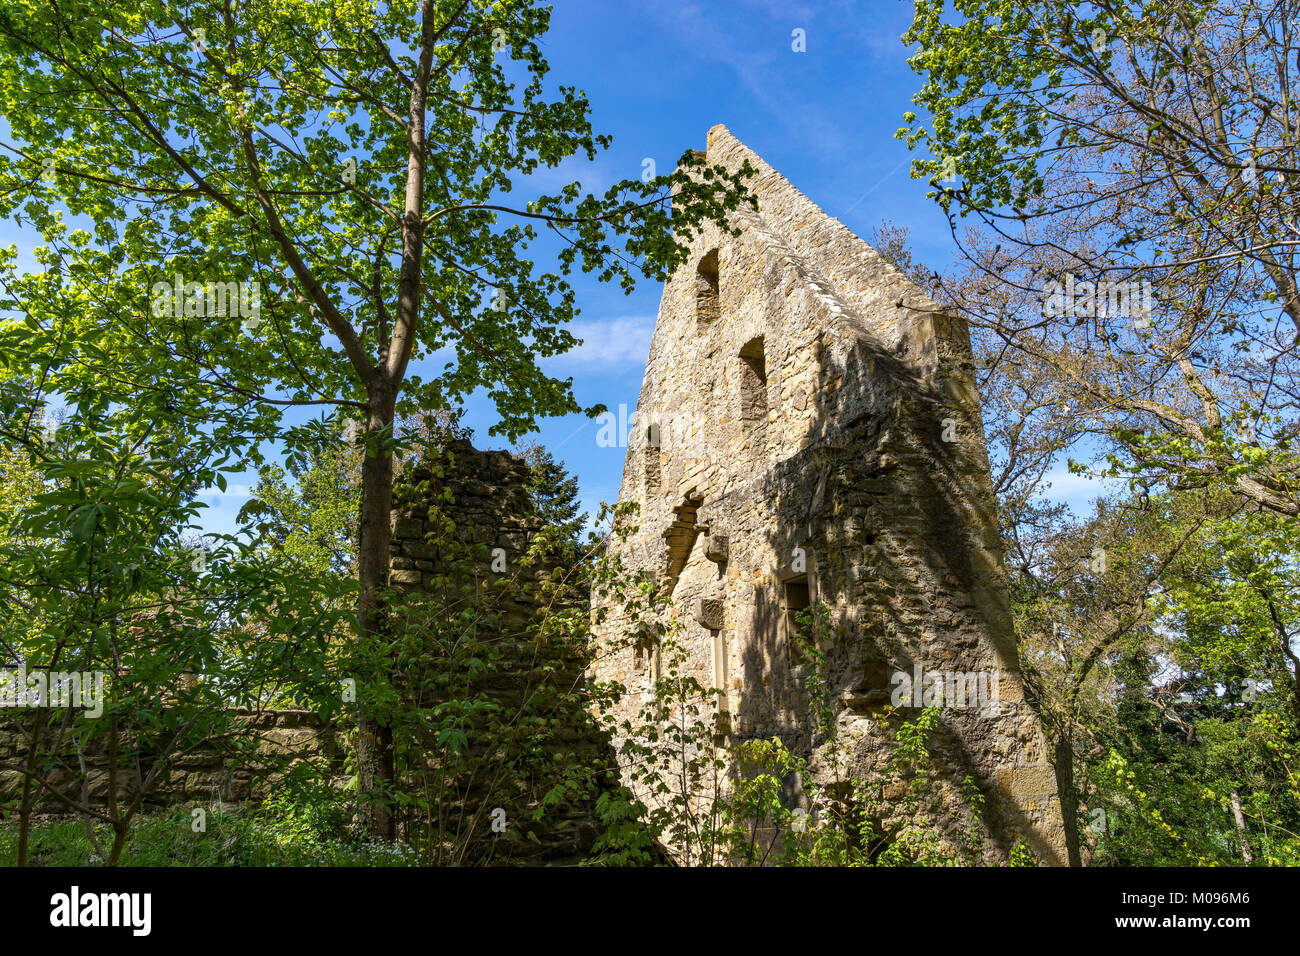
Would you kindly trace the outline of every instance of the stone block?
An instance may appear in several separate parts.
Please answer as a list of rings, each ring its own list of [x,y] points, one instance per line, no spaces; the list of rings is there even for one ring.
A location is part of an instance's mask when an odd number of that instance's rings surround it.
[[[422,541],[408,539],[403,541],[401,547],[403,555],[408,558],[424,560],[434,560],[438,555],[437,549],[431,545]]]
[[[724,619],[724,605],[723,600],[699,597],[695,602],[695,618],[700,625],[710,630],[719,630],[723,627]]]
[[[417,518],[406,516],[400,516],[395,519],[393,526],[393,539],[413,538],[422,539],[425,533],[425,523]]]
[[[1052,766],[1045,764],[1027,767],[1000,768],[997,772],[998,788],[1012,797],[1025,798],[1052,795],[1056,793],[1056,778]]]

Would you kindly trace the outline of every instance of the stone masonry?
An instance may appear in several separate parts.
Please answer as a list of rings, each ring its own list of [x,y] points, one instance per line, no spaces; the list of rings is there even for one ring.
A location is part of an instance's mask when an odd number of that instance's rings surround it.
[[[986,681],[979,706],[962,706],[949,682],[935,747],[944,773],[928,821],[945,842],[957,842],[952,797],[969,774],[985,796],[992,862],[1002,861],[1022,837],[1043,864],[1064,863],[1064,839],[1055,781],[1039,720],[1023,698],[968,333],[963,320],[944,314],[897,270],[838,221],[829,217],[721,125],[708,132],[707,160],[735,170],[747,159],[758,173],[747,182],[759,205],[732,214],[739,238],[712,227],[695,239],[693,258],[665,286],[625,461],[619,501],[640,504],[639,529],[615,546],[625,565],[648,571],[671,596],[695,678],[725,692],[733,739],[778,736],[817,762],[825,741],[811,732],[806,667],[794,643],[797,610],[819,602],[830,608],[833,640],[824,646],[840,744],[848,744],[854,772],[870,780],[889,752],[897,723],[931,698],[898,691],[903,675],[963,675]],[[592,677],[623,682],[631,691],[621,706],[628,717],[641,705],[658,663],[627,639],[636,626],[621,607],[610,605],[596,635],[600,650]]]
[[[468,864],[572,865],[585,861],[602,829],[594,804],[601,792],[618,786],[609,742],[585,708],[581,686],[589,649],[584,642],[540,627],[546,610],[586,609],[586,591],[566,583],[574,558],[560,549],[532,546],[543,525],[530,500],[528,464],[508,452],[476,450],[467,440],[453,440],[436,459],[402,475],[395,489],[389,581],[410,597],[403,603],[417,615],[415,625],[430,641],[426,654],[435,679],[422,682],[418,705],[435,711],[450,698],[484,703],[484,713],[464,726],[467,737],[454,771],[438,764],[436,741],[430,741],[417,765],[404,768],[409,787],[436,786],[442,811],[457,831],[452,858]],[[476,641],[474,676],[453,655],[469,640]],[[420,596],[428,600],[434,618],[419,618]],[[492,829],[492,813],[501,810],[502,831]]]
[[[337,727],[306,710],[265,710],[254,713],[236,712],[236,736],[245,737],[254,750],[240,752],[225,739],[212,739],[168,760],[168,770],[153,783],[143,802],[148,810],[185,803],[210,804],[258,803],[272,793],[291,765],[306,759],[328,768],[345,780],[342,748]],[[110,776],[102,739],[90,751],[78,754],[71,738],[46,774],[49,785],[63,790],[68,797],[100,808],[106,803]],[[8,800],[15,806],[22,789],[23,773],[29,750],[31,723],[26,711],[0,711],[0,804]],[[119,773],[119,801],[130,801],[141,781],[128,766]],[[69,813],[67,805],[47,796],[37,801],[38,812],[53,815]],[[150,750],[140,755],[146,768],[152,765],[154,754]]]

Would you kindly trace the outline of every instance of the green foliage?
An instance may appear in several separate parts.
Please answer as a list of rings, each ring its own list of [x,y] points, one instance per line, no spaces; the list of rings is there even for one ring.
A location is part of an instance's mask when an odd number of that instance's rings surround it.
[[[921,142],[929,146],[934,159],[913,161],[913,177],[963,178],[971,203],[990,208],[1027,205],[1043,188],[1035,159],[1021,157],[1039,147],[1051,129],[1051,107],[1068,93],[1059,86],[1060,72],[1043,52],[1050,43],[1060,40],[1073,46],[1087,46],[1091,27],[1112,28],[1103,11],[1096,11],[1091,18],[1071,11],[1058,22],[1044,6],[1041,11],[1052,28],[1044,35],[1036,32],[1039,18],[1029,4],[1011,0],[979,3],[959,0],[953,3],[955,16],[948,19],[945,0],[917,0],[912,24],[902,40],[918,48],[908,62],[927,81],[913,101],[930,112],[933,129],[927,129],[912,112],[896,135],[911,147]],[[938,189],[933,194],[946,210],[951,200],[947,189]],[[1017,97],[1003,90],[1025,91]]]
[[[531,470],[530,492],[538,515],[546,525],[555,528],[561,539],[573,542],[576,547],[587,516],[581,510],[577,477],[567,472],[563,464],[556,461],[550,451],[534,442],[521,449],[521,454]]]
[[[551,10],[533,1],[321,4],[302,0],[214,8],[186,3],[37,5],[19,1],[0,4],[0,103],[9,149],[0,159],[0,212],[38,236],[41,273],[15,277],[0,338],[8,385],[24,385],[33,408],[52,390],[79,404],[114,399],[132,412],[137,433],[154,423],[198,427],[244,465],[261,466],[267,446],[280,442],[308,509],[302,510],[275,469],[262,474],[266,528],[286,533],[276,570],[304,564],[309,571],[342,564],[351,503],[315,481],[334,470],[329,462],[300,463],[321,443],[324,421],[286,428],[280,416],[286,406],[319,406],[361,417],[364,450],[356,611],[368,643],[379,639],[393,453],[404,446],[396,420],[485,390],[501,418],[491,431],[514,438],[533,429],[539,417],[579,412],[570,381],[551,378],[537,363],[579,344],[567,327],[578,311],[568,277],[576,267],[631,292],[638,275],[661,280],[686,259],[690,239],[709,221],[723,225],[744,198],[739,175],[687,153],[670,175],[622,180],[597,197],[576,181],[517,203],[509,195],[524,178],[579,156],[591,162],[611,141],[592,130],[585,93],[549,83],[543,45]],[[380,698],[361,697],[361,774],[369,783],[393,758],[378,675],[400,654],[367,647],[362,684]],[[551,269],[538,270],[531,258],[541,225],[562,235]],[[448,346],[455,357],[426,382],[407,368]],[[87,503],[68,526],[84,542],[103,514]],[[285,619],[302,621],[312,613],[291,600]],[[338,633],[330,627],[304,639],[318,647]],[[282,597],[299,597],[286,579]]]
[[[272,796],[259,806],[183,805],[164,813],[145,813],[133,822],[131,839],[116,864],[123,866],[409,866],[418,863],[418,855],[407,846],[371,842],[350,826],[348,808],[340,793],[322,779],[318,770],[305,762],[293,765]],[[68,819],[42,820],[32,828],[29,864],[44,866],[104,866],[103,846],[112,836],[111,828],[101,821]],[[8,823],[0,827],[0,865],[15,864],[19,827]]]
[[[622,787],[602,793],[597,799],[596,810],[603,830],[591,849],[592,865],[611,866],[647,866],[662,862],[663,852],[652,831],[645,823],[647,809],[641,801],[635,799],[627,788]]]
[[[320,769],[305,761],[294,764],[259,808],[259,818],[271,824],[277,835],[292,844],[301,845],[313,843],[320,845],[346,843],[350,839],[347,805]]]
[[[1295,568],[1300,558],[1293,521],[1247,506],[1223,491],[1187,491],[1180,494],[1108,503],[1089,521],[1049,541],[1042,563],[1012,593],[1028,677],[1058,756],[1067,751],[1070,774],[1059,777],[1064,808],[1076,800],[1081,859],[1092,865],[1273,865],[1295,860],[1300,827],[1293,636],[1297,627]]]
[[[104,348],[135,347],[207,370],[204,390],[211,398],[275,406],[262,395],[303,403],[352,403],[379,385],[403,390],[401,412],[445,405],[482,387],[503,417],[494,430],[515,437],[531,430],[539,416],[577,412],[570,383],[544,375],[536,362],[578,344],[566,327],[577,311],[567,275],[576,267],[629,289],[640,274],[660,281],[681,262],[693,231],[738,205],[734,176],[688,155],[672,175],[616,182],[601,196],[585,193],[578,181],[519,202],[509,196],[522,178],[575,156],[593,160],[611,141],[591,128],[587,96],[573,87],[551,84],[543,47],[551,11],[531,0],[468,5],[445,0],[429,4],[427,24],[415,4],[287,2],[217,9],[170,1],[129,8],[116,3],[83,3],[75,12],[17,1],[0,5],[0,107],[15,151],[0,159],[1,211],[38,231],[89,302],[84,325],[113,324]],[[154,286],[179,274],[187,281],[259,282],[261,324],[243,330],[239,316],[156,316]],[[428,379],[404,379],[405,366],[449,344],[456,346],[451,366]],[[538,270],[529,258],[544,224],[566,234],[552,270]],[[416,87],[423,84],[418,135],[406,124]],[[65,213],[90,221],[90,232],[70,234],[61,222]],[[418,197],[408,194],[408,159],[419,156]]]
[[[1020,840],[1013,846],[1010,857],[1009,865],[1013,867],[1032,867],[1037,865],[1032,853],[1025,840]]]
[[[24,826],[38,805],[83,812],[112,828],[112,843],[100,855],[115,862],[128,840],[132,820],[178,758],[209,741],[224,740],[235,754],[255,745],[246,726],[233,719],[234,706],[257,711],[272,701],[339,697],[328,663],[331,637],[346,634],[350,581],[303,565],[287,566],[270,556],[253,528],[246,535],[198,535],[205,494],[226,488],[253,436],[267,432],[264,413],[254,408],[206,404],[202,386],[183,365],[108,345],[116,333],[84,322],[83,303],[52,274],[6,277],[6,284],[26,310],[24,318],[0,320],[0,469],[0,599],[11,612],[0,617],[0,645],[4,665],[104,675],[104,709],[33,707],[21,713],[27,756],[5,767],[23,781],[5,795]],[[85,803],[86,754],[99,755],[120,800],[105,809]],[[174,387],[139,389],[139,383],[171,375]],[[65,409],[55,417],[55,398]]]
[[[275,806],[226,812],[214,808],[206,813],[206,832],[194,833],[191,808],[179,807],[167,814],[142,817],[135,825],[133,838],[118,864],[127,867],[219,866],[292,867],[315,866],[416,866],[419,857],[401,844],[368,842],[354,837],[343,840],[319,836],[303,826],[303,812],[312,812],[282,801]],[[97,866],[105,864],[96,847],[111,835],[104,826],[88,834],[87,825],[80,821],[64,820],[40,822],[31,833],[31,865],[62,867]],[[0,828],[0,866],[13,866],[16,860],[17,828],[4,823]]]
[[[356,448],[338,447],[308,450],[305,465],[293,465],[291,471],[275,464],[261,468],[259,482],[241,513],[241,520],[257,519],[272,551],[286,560],[320,573],[355,575],[360,487],[360,454]]]
[[[584,747],[596,734],[581,687],[588,651],[589,612],[584,589],[589,559],[572,560],[573,544],[552,526],[532,535],[527,552],[498,573],[487,550],[454,525],[454,501],[432,501],[426,513],[427,546],[437,551],[437,576],[417,592],[386,595],[386,631],[374,640],[363,638],[350,644],[340,667],[357,680],[357,690],[392,733],[395,774],[392,786],[357,793],[363,804],[383,805],[396,817],[398,830],[424,863],[438,865],[510,863],[530,854],[536,845],[577,845],[568,808],[594,806],[604,765]],[[430,500],[428,481],[439,479],[455,464],[449,452],[422,461],[430,477],[401,484],[402,494],[419,501]],[[504,831],[492,830],[496,810],[504,812]]]

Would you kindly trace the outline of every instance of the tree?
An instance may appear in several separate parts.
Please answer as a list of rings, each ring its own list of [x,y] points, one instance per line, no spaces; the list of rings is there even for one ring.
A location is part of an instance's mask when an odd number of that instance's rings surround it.
[[[256,517],[266,529],[268,541],[274,550],[315,570],[355,576],[359,479],[361,452],[356,447],[341,446],[322,450],[309,457],[306,467],[291,465],[289,469],[271,464],[261,470],[259,482],[240,514],[241,521]]]
[[[1239,860],[1252,838],[1272,860],[1289,859],[1288,831],[1293,780],[1295,665],[1292,570],[1295,566],[1294,522],[1222,487],[1160,495],[1111,493],[1086,520],[1073,520],[1064,505],[1046,500],[1048,469],[1079,441],[1078,420],[1055,369],[1011,347],[979,324],[971,335],[1019,647],[1028,692],[1043,720],[1053,754],[1070,859],[1077,866],[1093,855],[1102,862]],[[914,262],[904,229],[884,222],[871,238],[880,253],[952,310],[981,295],[988,278],[969,270],[945,277]],[[1238,835],[1222,826],[1229,818],[1214,800],[1224,800],[1242,822]],[[1241,770],[1234,784],[1227,763]]]
[[[995,357],[1000,389],[984,391],[995,408],[992,446],[1029,463],[1023,440],[1054,457],[1077,448],[1104,459],[1108,473],[1128,476],[1132,497],[1120,507],[1137,521],[1097,518],[1072,533],[1050,519],[1035,528],[1003,513],[1028,680],[1053,734],[1063,806],[1081,792],[1075,771],[1082,766],[1141,812],[1132,773],[1169,774],[1135,741],[1145,739],[1174,754],[1154,725],[1179,727],[1191,739],[1198,725],[1173,698],[1187,692],[1220,710],[1245,679],[1269,688],[1270,707],[1291,697],[1294,652],[1286,575],[1295,555],[1286,531],[1300,512],[1300,472],[1294,451],[1300,306],[1296,282],[1297,175],[1293,9],[1290,3],[1033,3],[1010,0],[946,3],[924,0],[904,41],[918,45],[909,62],[925,82],[913,101],[930,112],[927,121],[910,112],[898,136],[930,149],[932,158],[914,162],[913,175],[928,176],[957,236],[957,220],[968,215],[980,224],[959,237],[966,269],[947,279],[933,275],[936,300],[968,317],[978,354]],[[1116,713],[1096,681],[1098,666],[1116,667],[1122,649],[1130,661],[1162,655],[1188,668],[1182,680],[1152,684],[1136,664],[1128,669],[1142,703]],[[1288,712],[1258,722],[1256,741],[1284,755],[1295,747]],[[1097,536],[1112,562],[1100,591],[1091,585],[1086,544]],[[1185,764],[1191,776],[1224,779],[1203,754]],[[1146,821],[1152,838],[1167,845],[1172,831],[1158,813]],[[1287,758],[1279,756],[1271,785],[1286,790]],[[1071,833],[1071,859],[1078,859],[1078,832]],[[1215,851],[1204,842],[1194,852],[1204,859]]]
[[[520,448],[520,455],[531,470],[530,493],[537,513],[545,525],[555,527],[562,541],[570,542],[576,549],[587,516],[581,510],[577,477],[568,473],[562,463],[557,462],[549,450],[537,443],[531,441]]]
[[[361,635],[382,642],[396,417],[420,407],[441,407],[481,386],[494,398],[506,436],[523,435],[540,416],[578,411],[569,383],[542,374],[536,361],[577,344],[564,325],[577,313],[567,275],[574,265],[630,289],[639,275],[661,280],[684,259],[692,232],[705,220],[721,221],[741,200],[740,179],[688,152],[672,175],[621,181],[598,198],[575,183],[519,203],[508,196],[527,175],[579,154],[591,159],[610,139],[592,132],[585,94],[561,85],[549,99],[543,82],[549,69],[540,46],[550,11],[530,0],[408,0],[397,4],[286,2],[211,5],[166,1],[139,6],[89,2],[71,7],[12,2],[0,6],[0,107],[10,131],[0,171],[0,211],[34,227],[54,250],[51,263],[78,284],[93,305],[82,322],[111,331],[103,347],[137,349],[190,367],[206,401],[252,406],[268,413],[246,454],[259,464],[255,438],[304,439],[305,432],[277,429],[275,414],[287,406],[332,406],[358,418],[366,449],[361,468],[357,616]],[[392,837],[383,790],[392,777],[391,734],[361,708],[362,787],[375,797],[373,830]],[[528,254],[539,226],[557,238],[556,270],[536,274]],[[428,381],[407,374],[410,363],[449,345],[456,359]],[[92,233],[66,231],[62,211],[91,220]]]
[[[913,174],[932,177],[935,198],[953,222],[970,214],[983,226],[961,240],[970,265],[960,300],[964,312],[1020,360],[1050,375],[1070,422],[1106,444],[1112,472],[1130,475],[1145,488],[1222,486],[1258,506],[1290,516],[1300,515],[1300,463],[1291,447],[1297,432],[1297,344],[1300,340],[1295,224],[1300,194],[1300,158],[1297,154],[1295,11],[1289,0],[1247,4],[1177,0],[1156,5],[1129,0],[1089,3],[992,0],[956,3],[951,17],[943,0],[922,0],[904,41],[918,46],[909,62],[925,82],[913,100],[930,112],[929,121],[909,112],[898,134],[913,147],[928,146],[933,157],[914,162]]]
[[[24,753],[3,767],[5,801],[13,796],[19,822],[17,861],[25,865],[33,813],[47,805],[78,812],[87,823],[87,837],[110,866],[118,862],[143,804],[189,751],[213,743],[256,750],[254,722],[239,718],[236,707],[256,712],[285,688],[319,694],[333,679],[324,666],[328,634],[335,632],[348,583],[270,567],[255,543],[217,536],[193,540],[204,488],[224,486],[223,469],[231,434],[255,424],[255,411],[226,421],[207,417],[185,390],[170,404],[159,391],[134,396],[126,385],[147,368],[114,361],[62,325],[57,348],[39,340],[44,319],[59,323],[64,297],[52,294],[25,321],[0,323],[0,598],[0,662],[7,683],[20,678]],[[60,391],[71,411],[55,426],[33,428],[33,381]],[[76,390],[63,369],[93,360],[99,382]],[[12,293],[45,282],[41,275],[3,281]],[[108,826],[112,842],[104,848],[91,823]]]

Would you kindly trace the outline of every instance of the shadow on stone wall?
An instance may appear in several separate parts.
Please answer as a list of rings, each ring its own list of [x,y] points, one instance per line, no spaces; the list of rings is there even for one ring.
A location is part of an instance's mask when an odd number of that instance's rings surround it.
[[[1005,695],[994,716],[975,709],[943,708],[941,729],[931,741],[940,785],[926,798],[925,811],[951,838],[959,812],[962,781],[971,776],[983,795],[989,839],[1000,859],[1023,837],[1040,860],[1059,862],[1059,847],[1051,844],[1055,786],[1041,772],[1046,759],[1035,716],[1019,693],[1019,667],[1004,586],[978,405],[955,400],[863,335],[839,363],[823,348],[818,349],[818,404],[802,450],[778,463],[744,493],[773,502],[771,512],[791,519],[768,528],[767,542],[781,564],[776,579],[757,593],[754,640],[742,653],[743,684],[738,713],[776,715],[752,729],[750,736],[778,736],[804,757],[825,743],[812,737],[807,698],[783,648],[780,584],[794,547],[804,548],[815,562],[818,599],[830,606],[835,637],[826,652],[827,678],[842,735],[849,726],[863,736],[851,744],[851,771],[870,780],[886,760],[899,724],[918,715],[917,707],[890,707],[890,673],[919,665],[928,671],[997,672]],[[1024,780],[1038,793],[1014,792]]]
[[[576,551],[560,542],[548,543],[527,491],[528,465],[505,451],[479,451],[465,441],[454,441],[433,460],[401,478],[395,501],[391,583],[403,594],[401,616],[424,650],[406,676],[413,713],[427,714],[427,726],[414,728],[403,771],[404,785],[424,801],[423,812],[399,813],[400,826],[410,835],[443,840],[452,863],[569,865],[587,860],[602,827],[594,805],[601,794],[617,787],[617,765],[610,743],[587,708],[583,681],[592,650],[585,634],[590,612],[584,577],[575,573]],[[448,747],[449,732],[464,735],[457,747]],[[554,626],[576,615],[582,627]]]

